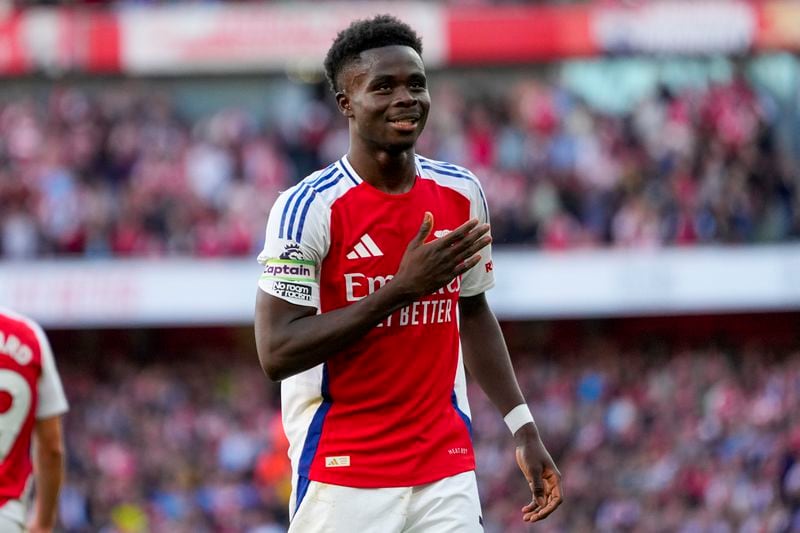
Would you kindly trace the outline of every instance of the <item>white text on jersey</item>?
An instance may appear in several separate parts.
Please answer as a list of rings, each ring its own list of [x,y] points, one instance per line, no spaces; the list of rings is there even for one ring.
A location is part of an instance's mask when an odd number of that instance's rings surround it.
[[[26,365],[30,363],[33,357],[33,353],[30,347],[23,343],[13,334],[7,334],[1,331],[0,332],[0,353],[12,357],[19,365]]]
[[[449,298],[418,300],[398,310],[375,327],[382,327],[436,324],[454,322],[452,295],[457,295],[460,290],[460,277],[456,277],[444,287],[433,293],[441,295],[450,294]],[[393,275],[379,276],[367,276],[361,273],[349,273],[345,275],[346,300],[350,302],[358,301],[377,291],[393,278]]]
[[[356,302],[375,292],[382,287],[395,276],[391,275],[381,276],[370,276],[360,273],[349,273],[344,274],[345,280],[346,300],[350,302]],[[460,290],[460,277],[456,277],[444,287],[432,294],[457,294]]]

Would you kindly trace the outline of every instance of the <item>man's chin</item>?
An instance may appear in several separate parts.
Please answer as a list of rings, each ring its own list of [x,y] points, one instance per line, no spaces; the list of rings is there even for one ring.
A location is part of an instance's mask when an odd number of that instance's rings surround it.
[[[412,149],[415,145],[417,140],[417,136],[409,137],[408,139],[394,140],[386,144],[385,147],[386,151],[390,153],[398,153],[406,151]]]

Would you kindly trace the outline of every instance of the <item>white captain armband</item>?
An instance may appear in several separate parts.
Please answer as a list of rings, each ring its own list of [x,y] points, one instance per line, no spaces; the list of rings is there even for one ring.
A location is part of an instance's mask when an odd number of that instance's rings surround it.
[[[507,413],[504,418],[504,421],[513,435],[524,425],[528,423],[533,423],[534,419],[529,408],[526,404],[520,404]]]
[[[318,307],[319,303],[318,284],[316,277],[316,267],[314,262],[297,259],[268,258],[264,263],[264,271],[259,280],[259,287],[266,292],[294,304]]]

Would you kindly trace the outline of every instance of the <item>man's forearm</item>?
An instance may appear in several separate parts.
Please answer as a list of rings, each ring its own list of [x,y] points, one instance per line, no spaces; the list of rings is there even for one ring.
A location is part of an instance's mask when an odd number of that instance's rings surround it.
[[[460,334],[465,365],[470,374],[478,383],[503,416],[517,406],[525,402],[517,381],[500,327],[484,296],[480,295],[475,297],[463,298],[459,301],[460,315]]]
[[[331,355],[346,348],[359,340],[392,313],[413,301],[412,297],[390,281],[387,285],[354,304],[329,312],[307,316],[290,321],[277,331],[267,332],[269,320],[264,314],[263,307],[259,301],[256,316],[256,339],[259,353],[264,369],[272,380],[281,380],[318,365],[329,359]],[[270,297],[260,291],[259,300]]]
[[[461,313],[461,335],[464,360],[470,374],[479,384],[504,417],[514,408],[525,403],[516,378],[500,328],[483,295],[471,298],[462,298],[459,306]],[[555,510],[562,502],[561,476],[552,458],[543,443],[537,427],[529,415],[521,420],[522,424],[508,422],[514,433],[516,461],[529,484],[531,491],[531,502],[522,508],[524,522],[533,522],[543,519]]]
[[[54,527],[56,519],[57,503],[59,491],[63,480],[64,468],[64,455],[61,450],[45,449],[41,446],[37,446],[34,459],[36,472],[36,485],[35,520],[39,526],[49,528]]]

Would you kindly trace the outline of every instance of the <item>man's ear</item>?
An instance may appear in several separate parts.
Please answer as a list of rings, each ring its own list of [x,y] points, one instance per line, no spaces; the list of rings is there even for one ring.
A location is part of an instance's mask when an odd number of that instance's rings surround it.
[[[345,117],[349,118],[353,118],[353,113],[351,107],[350,99],[348,95],[343,91],[338,91],[335,95],[337,106],[340,111]]]

